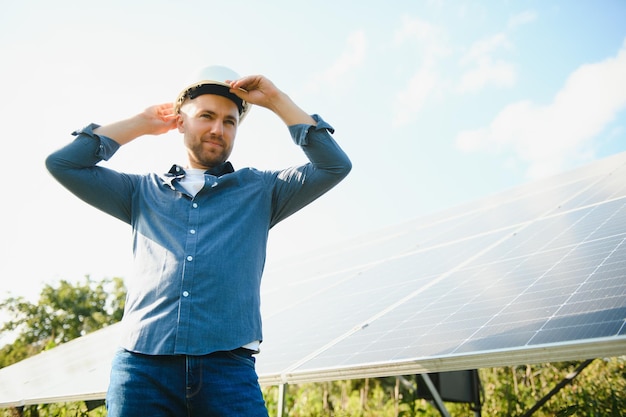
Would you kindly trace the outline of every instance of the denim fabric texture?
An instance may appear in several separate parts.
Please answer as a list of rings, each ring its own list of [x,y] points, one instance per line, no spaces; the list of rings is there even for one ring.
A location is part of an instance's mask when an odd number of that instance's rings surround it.
[[[98,165],[101,161],[110,159],[120,147],[113,139],[93,133],[94,123],[75,133],[76,139],[47,158],[46,165],[51,174],[64,186],[87,203],[129,224],[132,228],[134,265],[132,276],[126,278],[127,296],[123,320],[124,336],[113,363],[107,401],[108,417],[225,416],[268,417],[259,384],[252,352],[241,347],[262,340],[260,305],[260,286],[265,260],[268,234],[271,227],[313,201],[341,181],[351,169],[351,162],[332,138],[333,128],[315,114],[316,126],[296,125],[288,127],[293,141],[300,146],[309,160],[306,164],[282,170],[263,171],[252,168],[235,170],[229,162],[204,173],[204,186],[193,196],[179,183],[185,176],[185,168],[175,165],[163,175],[122,173]]]
[[[114,359],[111,375],[111,381],[107,395],[107,416],[112,417],[181,417],[185,416],[206,417],[268,417],[267,411],[254,368],[254,357],[244,349],[237,349],[231,352],[215,352],[209,355],[197,356],[178,355],[174,356],[150,356],[119,350]]]
[[[229,351],[262,339],[260,307],[260,284],[265,261],[268,234],[271,227],[313,201],[341,181],[351,169],[350,161],[331,136],[333,128],[315,114],[316,126],[296,125],[288,127],[293,140],[309,158],[309,163],[283,170],[263,171],[252,168],[234,170],[229,162],[205,173],[205,186],[194,196],[189,195],[178,181],[185,176],[184,168],[175,165],[164,175],[149,174],[145,175],[122,173],[97,165],[103,160],[109,159],[120,147],[113,139],[95,134],[93,124],[75,133],[76,139],[65,147],[50,155],[46,161],[48,169],[59,182],[83,200],[132,226],[134,265],[133,276],[126,277],[127,297],[123,321],[124,335],[121,346],[130,351],[153,355],[204,355],[218,351]]]

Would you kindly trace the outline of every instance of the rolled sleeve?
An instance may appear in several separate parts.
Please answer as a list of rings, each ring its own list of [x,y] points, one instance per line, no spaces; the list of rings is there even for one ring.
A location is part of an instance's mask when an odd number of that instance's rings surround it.
[[[313,134],[316,132],[325,132],[334,133],[334,129],[331,125],[325,122],[319,115],[315,114],[311,117],[316,121],[316,125],[302,124],[298,124],[289,126],[289,130],[293,140],[296,145],[300,146],[304,146],[308,145],[308,137],[310,133]]]
[[[118,143],[107,137],[93,133],[99,125],[91,124],[72,133],[75,139],[48,156],[45,161],[47,169],[56,180],[71,192],[89,204],[128,223],[130,222],[130,200],[139,176],[121,173],[98,165],[100,161],[109,159],[120,147]]]
[[[99,145],[95,155],[100,159],[107,161],[115,154],[120,147],[120,145],[116,142],[107,136],[99,135],[93,132],[94,128],[95,129],[101,126],[94,123],[92,123],[84,127],[73,132],[72,133],[73,136],[85,136],[99,141]]]

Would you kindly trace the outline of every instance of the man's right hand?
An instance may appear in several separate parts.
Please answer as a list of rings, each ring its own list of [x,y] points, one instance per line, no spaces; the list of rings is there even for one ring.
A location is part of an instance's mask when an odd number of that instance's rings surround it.
[[[95,134],[106,136],[123,145],[143,135],[158,135],[166,133],[177,127],[177,120],[174,108],[173,103],[163,103],[165,104],[154,105],[147,108],[141,113],[128,119],[102,126],[94,130]]]

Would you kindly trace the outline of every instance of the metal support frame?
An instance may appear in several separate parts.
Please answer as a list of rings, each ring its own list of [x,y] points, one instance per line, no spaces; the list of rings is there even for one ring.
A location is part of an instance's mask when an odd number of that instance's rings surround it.
[[[558,383],[555,387],[537,402],[537,403],[520,417],[529,417],[542,407],[546,403],[556,394],[562,389],[573,381],[573,379],[581,373],[594,359],[588,359],[582,363],[571,373],[565,376],[565,378]]]
[[[436,407],[439,411],[443,417],[451,417],[445,406],[441,397],[437,389],[430,378],[428,374],[419,374],[429,391],[432,397],[434,403]]]
[[[468,404],[473,412],[474,417],[480,417],[482,412],[480,380],[478,370],[474,370],[454,371],[446,372],[418,374],[414,375],[422,380],[418,383],[417,396],[427,400],[438,409],[442,416],[446,417],[450,415],[445,406],[444,402],[463,403]]]
[[[278,392],[277,413],[277,417],[283,417],[285,412],[286,392],[287,387],[287,383],[283,383],[278,386]]]

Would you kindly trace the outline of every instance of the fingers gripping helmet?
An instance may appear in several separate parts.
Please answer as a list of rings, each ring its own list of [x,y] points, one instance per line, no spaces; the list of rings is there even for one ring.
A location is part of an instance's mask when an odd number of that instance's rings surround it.
[[[240,78],[238,74],[229,68],[221,66],[209,66],[198,71],[183,90],[179,94],[174,104],[176,113],[179,113],[181,107],[184,102],[189,99],[193,99],[204,94],[216,94],[227,98],[233,101],[237,106],[239,110],[239,124],[242,121],[251,108],[250,104],[230,92],[230,86],[224,81],[229,80],[236,80]]]

